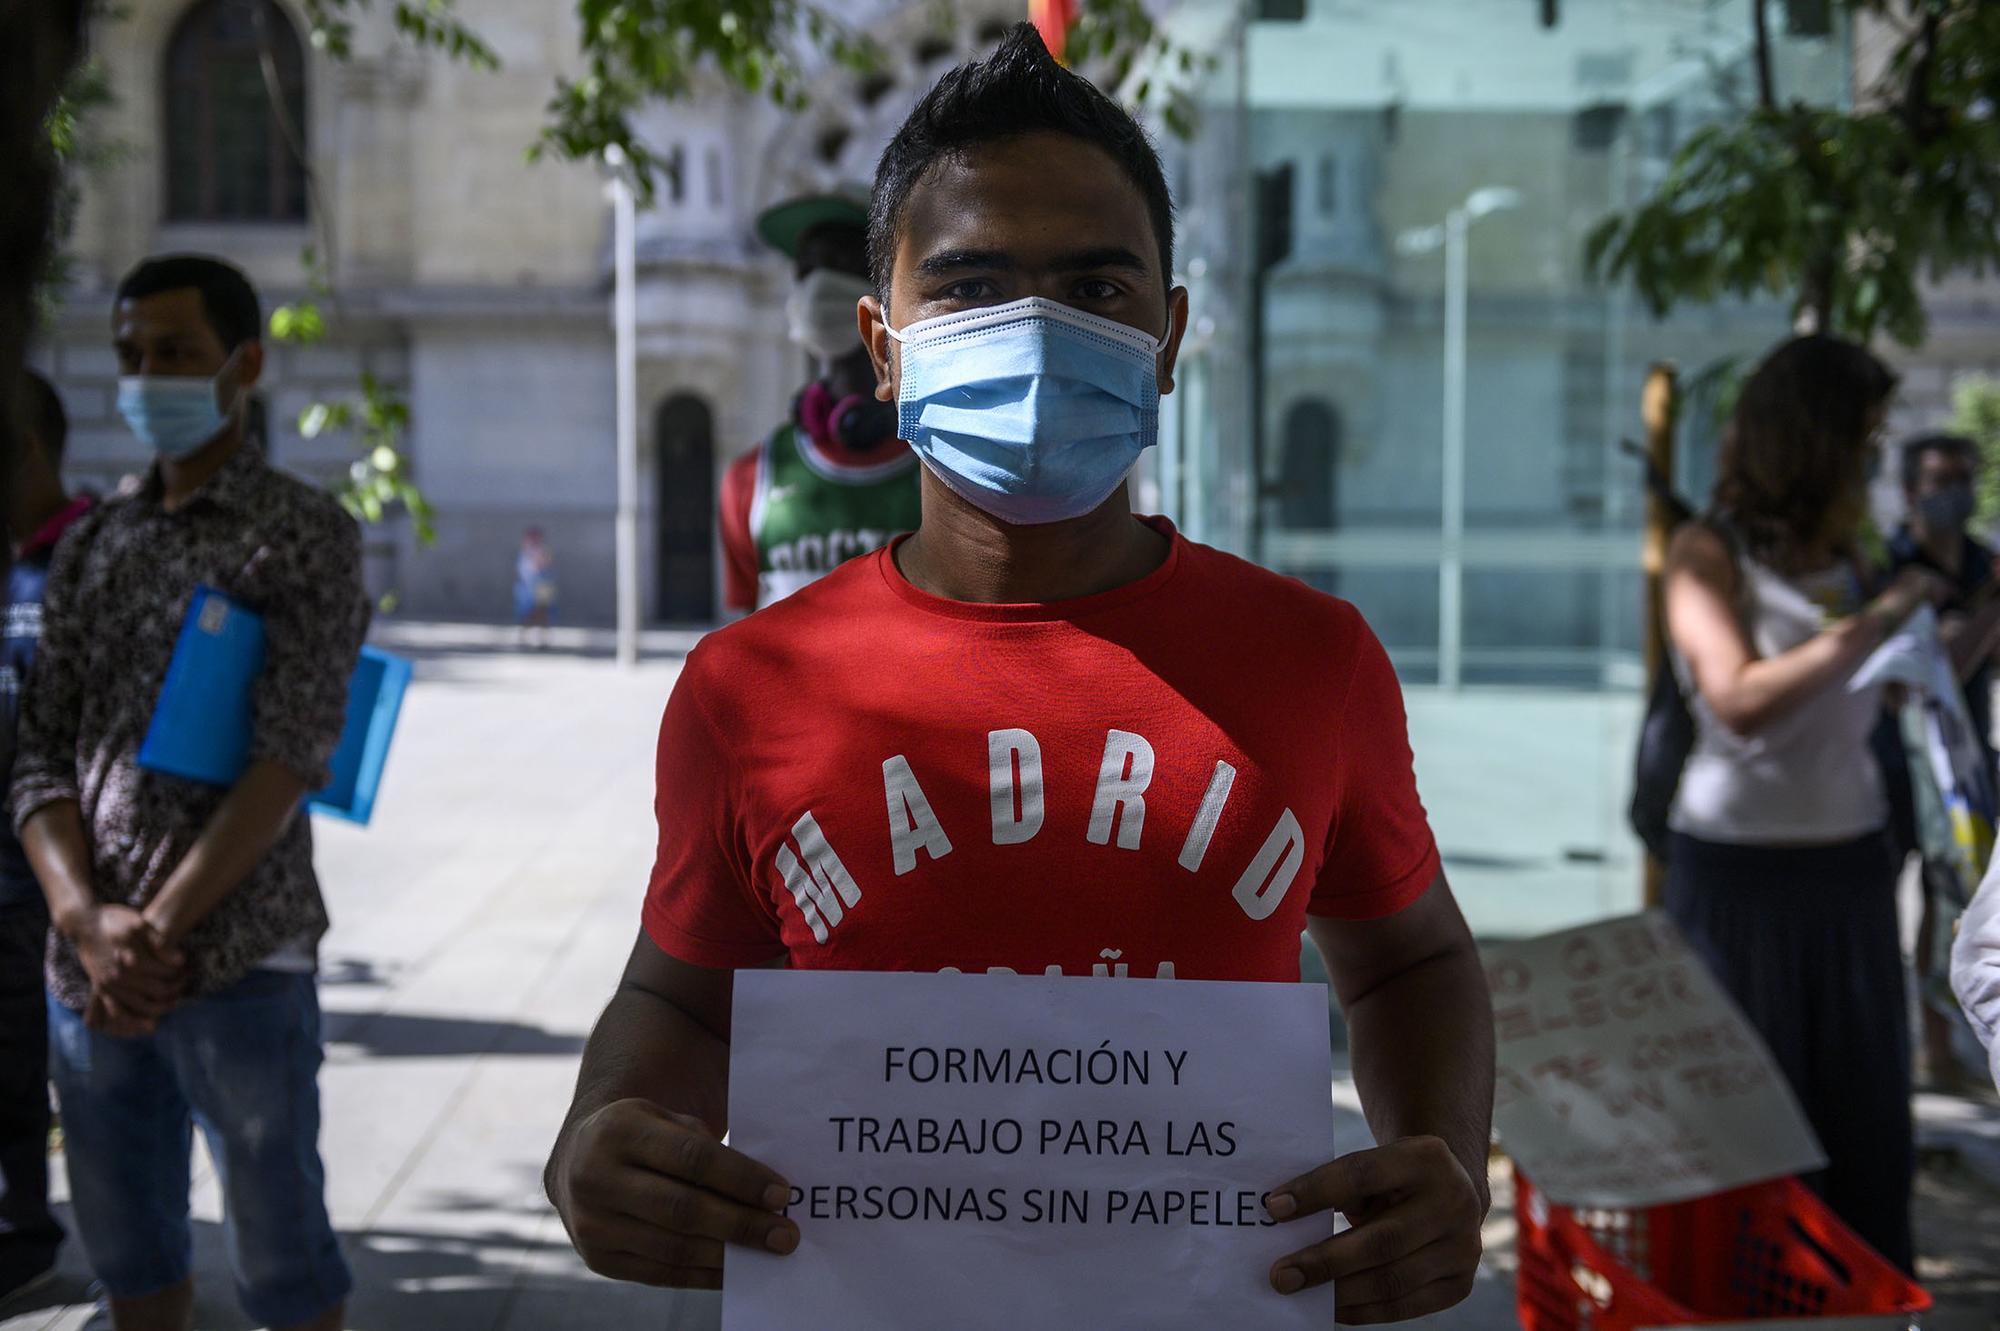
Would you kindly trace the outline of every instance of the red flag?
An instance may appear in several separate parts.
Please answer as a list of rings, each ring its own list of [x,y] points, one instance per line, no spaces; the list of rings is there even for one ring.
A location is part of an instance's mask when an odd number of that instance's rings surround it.
[[[1029,0],[1029,16],[1051,54],[1060,62],[1064,59],[1067,31],[1077,17],[1080,0]]]

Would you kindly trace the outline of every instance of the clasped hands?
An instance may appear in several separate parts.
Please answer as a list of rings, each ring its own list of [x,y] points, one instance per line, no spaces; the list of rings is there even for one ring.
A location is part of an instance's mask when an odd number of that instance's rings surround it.
[[[69,935],[92,986],[85,1017],[88,1027],[114,1037],[130,1038],[151,1034],[165,1016],[186,994],[185,955],[145,913],[126,905],[98,904]]]

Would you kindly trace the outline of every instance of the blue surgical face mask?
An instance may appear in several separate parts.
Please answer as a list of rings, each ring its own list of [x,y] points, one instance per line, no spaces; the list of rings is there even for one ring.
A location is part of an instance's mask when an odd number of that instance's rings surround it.
[[[141,375],[120,377],[116,406],[135,435],[162,456],[177,459],[190,455],[215,439],[227,425],[231,412],[225,412],[218,403],[219,382],[235,359],[234,351],[214,377],[200,378],[181,376]]]
[[[898,396],[899,432],[937,477],[967,501],[1013,525],[1043,524],[1074,518],[1095,510],[1121,485],[1144,449],[1156,442],[1158,418],[1158,356],[1165,344],[1140,330],[1038,296],[1007,304],[946,315],[889,331],[902,345]]]

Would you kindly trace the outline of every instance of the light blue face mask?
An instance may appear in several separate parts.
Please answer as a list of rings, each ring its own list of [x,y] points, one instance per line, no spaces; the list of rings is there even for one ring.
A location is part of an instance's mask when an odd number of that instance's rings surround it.
[[[1122,484],[1143,450],[1156,442],[1158,418],[1157,356],[1165,344],[1142,331],[1037,296],[1009,303],[925,320],[889,333],[902,344],[898,398],[899,432],[937,477],[967,501],[1013,525],[1042,524],[1074,518],[1095,510]]]
[[[235,357],[233,351],[215,376],[204,378],[152,375],[124,376],[118,380],[117,408],[135,435],[160,455],[169,458],[185,458],[216,438],[227,425],[230,414],[218,406],[218,384]]]

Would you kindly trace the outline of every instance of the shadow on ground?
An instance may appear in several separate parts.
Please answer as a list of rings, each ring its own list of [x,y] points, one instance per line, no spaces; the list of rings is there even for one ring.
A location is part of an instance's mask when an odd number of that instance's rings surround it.
[[[561,1328],[616,1327],[645,1331],[710,1324],[700,1313],[690,1318],[679,1294],[610,1282],[578,1267],[556,1227],[553,1240],[525,1241],[517,1234],[473,1230],[448,1234],[392,1229],[341,1233],[341,1244],[356,1281],[346,1320],[347,1331],[556,1331]],[[0,1324],[38,1328],[62,1317],[64,1326],[76,1326],[95,1296],[81,1270],[80,1254],[67,1252],[63,1277],[29,1296],[0,1304]],[[257,1325],[238,1308],[233,1291],[219,1286],[198,1288],[195,1326],[201,1331],[255,1331]],[[198,1269],[217,1269],[224,1239],[221,1225],[197,1221],[193,1227]]]
[[[513,1021],[388,1013],[326,1014],[325,1036],[328,1046],[344,1046],[361,1055],[371,1057],[459,1057],[485,1054],[579,1056],[586,1040],[579,1034],[555,1032]]]
[[[2000,1192],[1947,1153],[1927,1153],[1920,1163],[1917,1184],[1917,1200],[1919,1279],[1936,1301],[1935,1310],[1922,1320],[1927,1331],[1993,1331],[2000,1326]]]

